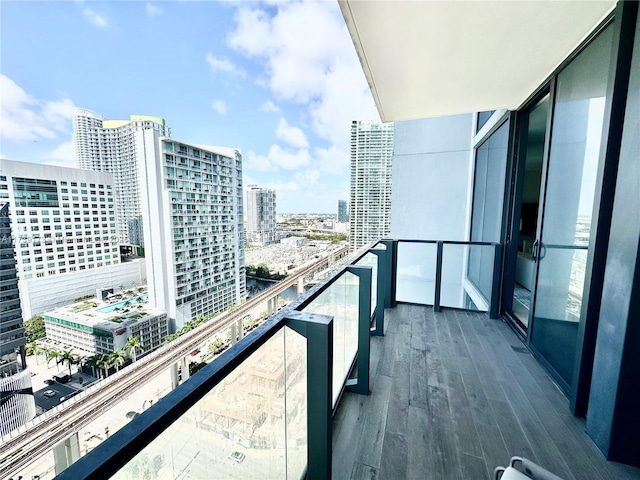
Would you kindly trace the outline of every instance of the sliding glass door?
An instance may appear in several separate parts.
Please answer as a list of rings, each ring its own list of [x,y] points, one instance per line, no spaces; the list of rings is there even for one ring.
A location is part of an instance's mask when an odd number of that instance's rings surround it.
[[[581,319],[581,310],[594,199],[600,195],[596,190],[596,181],[610,59],[612,30],[610,26],[595,39],[557,76],[552,90],[553,102],[552,122],[548,156],[545,164],[542,193],[543,202],[538,217],[538,231],[532,253],[533,260],[538,264],[530,336],[530,343],[556,373],[565,388],[570,388],[572,381],[578,326]]]

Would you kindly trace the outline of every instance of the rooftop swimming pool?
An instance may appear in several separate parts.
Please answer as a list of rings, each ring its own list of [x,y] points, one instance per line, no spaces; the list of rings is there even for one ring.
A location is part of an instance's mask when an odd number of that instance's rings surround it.
[[[124,308],[125,303],[129,302],[130,305],[134,305],[134,304],[146,301],[147,297],[147,294],[143,294],[143,295],[119,302],[97,309],[101,312],[108,313],[113,311],[118,308],[120,309]]]

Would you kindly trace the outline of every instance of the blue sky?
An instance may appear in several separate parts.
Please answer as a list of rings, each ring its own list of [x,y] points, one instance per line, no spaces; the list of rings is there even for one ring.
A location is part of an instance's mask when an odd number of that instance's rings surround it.
[[[0,105],[0,156],[14,160],[74,166],[71,120],[74,106],[87,108],[110,119],[128,118],[132,114],[162,116],[171,128],[172,137],[188,142],[241,148],[246,185],[254,182],[277,190],[278,212],[335,212],[337,199],[349,199],[349,133],[351,119],[379,119],[374,104],[336,0],[322,1],[287,1],[264,3],[244,1],[210,2],[170,1],[152,2],[44,1],[3,1],[0,5]]]

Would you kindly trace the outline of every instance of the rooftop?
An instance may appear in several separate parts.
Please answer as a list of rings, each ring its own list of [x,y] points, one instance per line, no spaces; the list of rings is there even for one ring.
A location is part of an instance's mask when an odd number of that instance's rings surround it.
[[[99,328],[103,330],[114,331],[125,326],[131,325],[142,320],[164,314],[163,310],[152,307],[148,304],[146,287],[137,287],[110,295],[105,301],[101,301],[94,297],[88,298],[45,313],[46,316],[72,321],[75,323],[89,327]]]

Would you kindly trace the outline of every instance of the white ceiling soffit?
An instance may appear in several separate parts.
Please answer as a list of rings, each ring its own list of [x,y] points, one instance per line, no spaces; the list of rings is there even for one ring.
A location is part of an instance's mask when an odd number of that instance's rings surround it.
[[[516,109],[615,7],[616,1],[478,1],[338,0],[383,122],[394,121],[506,108]]]

